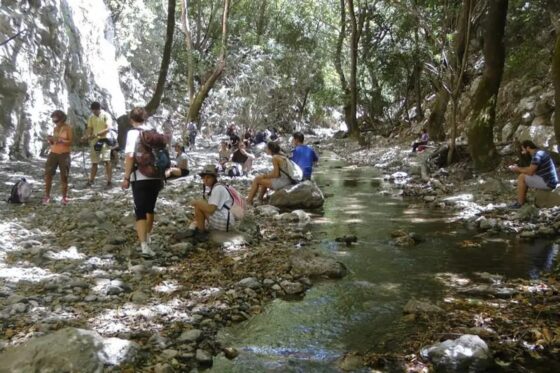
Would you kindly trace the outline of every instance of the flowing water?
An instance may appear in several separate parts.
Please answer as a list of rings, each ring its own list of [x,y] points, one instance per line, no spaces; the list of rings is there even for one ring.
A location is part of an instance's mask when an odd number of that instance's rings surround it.
[[[548,242],[519,242],[512,237],[496,238],[489,241],[480,240],[481,247],[462,247],[459,243],[465,240],[476,240],[474,233],[451,221],[451,216],[442,211],[428,210],[421,204],[414,206],[386,195],[383,191],[381,175],[371,168],[346,166],[332,155],[330,159],[321,158],[321,169],[316,170],[315,179],[327,197],[323,214],[314,220],[313,231],[320,239],[320,248],[338,257],[350,269],[350,274],[342,280],[318,282],[310,289],[302,300],[292,301],[276,299],[259,315],[246,322],[227,329],[221,337],[225,344],[237,348],[241,354],[232,362],[222,357],[215,358],[213,372],[338,372],[335,362],[344,351],[393,350],[398,351],[399,344],[410,330],[410,325],[402,322],[402,308],[410,298],[424,298],[436,302],[440,301],[444,293],[443,285],[435,279],[436,274],[449,273],[467,278],[475,272],[488,272],[509,277],[535,277],[550,266],[557,249]],[[425,240],[414,247],[397,247],[390,244],[390,232],[401,228],[419,235]],[[350,246],[335,242],[335,238],[344,235],[357,235],[359,242]]]

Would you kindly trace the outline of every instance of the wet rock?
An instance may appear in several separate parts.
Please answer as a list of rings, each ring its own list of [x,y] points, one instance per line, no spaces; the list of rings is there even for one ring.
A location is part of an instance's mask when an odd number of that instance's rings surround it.
[[[431,360],[437,371],[446,372],[477,372],[484,371],[492,364],[492,356],[486,343],[478,335],[464,335],[459,338],[454,340],[449,340],[421,349],[421,357]]]
[[[334,240],[337,242],[342,242],[346,244],[346,246],[350,246],[352,243],[356,243],[358,241],[357,236],[353,235],[345,235],[341,237],[338,237]]]
[[[517,218],[522,221],[531,221],[537,218],[539,214],[539,210],[535,206],[525,203],[517,212]]]
[[[430,303],[414,299],[410,299],[406,304],[403,309],[404,314],[438,314],[445,313],[443,309],[437,306]]]
[[[279,214],[280,209],[276,207],[271,205],[260,205],[262,206],[258,206],[255,208],[255,212],[257,215],[261,215],[265,217],[271,217]]]
[[[285,292],[289,295],[293,295],[302,293],[305,290],[303,285],[301,283],[297,282],[292,282],[285,280],[280,283],[280,285]]]
[[[337,362],[337,366],[343,371],[354,371],[358,370],[364,366],[364,362],[362,357],[358,355],[350,353],[345,355]]]
[[[291,257],[290,262],[292,268],[292,272],[300,276],[312,277],[343,278],[347,273],[347,269],[344,264],[336,260],[335,258],[327,256],[318,251],[310,250],[299,250]]]
[[[318,208],[322,206],[324,202],[324,198],[322,192],[314,182],[308,180],[276,191],[270,196],[270,204],[279,208],[303,209]]]
[[[225,357],[231,360],[232,359],[236,358],[239,354],[239,353],[236,348],[231,347],[227,347],[223,349],[223,350]]]
[[[198,362],[203,365],[207,365],[212,363],[212,355],[206,351],[202,349],[198,349],[197,348],[195,357]]]
[[[13,348],[9,348],[0,354],[0,371],[11,372],[25,372],[29,371],[60,372],[64,371],[99,372],[103,370],[104,366],[120,364],[127,361],[131,361],[137,353],[138,347],[135,343],[117,338],[103,338],[94,332],[86,330],[73,328],[65,328],[54,333],[34,339],[22,345]]]

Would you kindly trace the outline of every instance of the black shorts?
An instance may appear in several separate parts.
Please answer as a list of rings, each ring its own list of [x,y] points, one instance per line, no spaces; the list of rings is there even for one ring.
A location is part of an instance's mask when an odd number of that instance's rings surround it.
[[[157,198],[162,186],[162,180],[158,179],[150,179],[131,182],[131,186],[133,194],[134,205],[136,220],[146,220],[146,214],[154,214]]]

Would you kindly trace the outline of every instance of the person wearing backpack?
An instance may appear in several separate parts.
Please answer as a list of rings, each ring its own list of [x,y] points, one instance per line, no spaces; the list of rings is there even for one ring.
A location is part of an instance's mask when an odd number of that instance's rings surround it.
[[[92,102],[91,107],[92,114],[88,119],[86,131],[83,140],[90,140],[90,155],[92,166],[87,186],[92,186],[94,183],[98,168],[98,164],[101,162],[105,164],[105,170],[108,188],[112,187],[112,175],[111,152],[111,147],[109,143],[108,135],[112,128],[112,121],[110,115],[106,112],[102,110],[99,102]]]
[[[121,185],[122,189],[127,189],[131,186],[132,190],[136,220],[135,226],[139,242],[142,255],[148,257],[152,257],[156,254],[149,248],[149,238],[153,228],[156,202],[163,183],[161,177],[151,176],[144,175],[135,165],[135,157],[138,156],[138,151],[141,140],[141,132],[149,129],[144,123],[147,117],[147,113],[144,108],[136,107],[130,112],[129,117],[133,128],[128,131],[126,139],[125,154],[125,166],[124,178]]]
[[[318,161],[318,157],[314,149],[304,144],[304,137],[303,133],[299,132],[295,132],[292,136],[292,144],[294,148],[292,152],[291,159],[294,162],[302,169],[303,173],[303,180],[310,180],[312,175],[313,167]]]
[[[189,147],[189,150],[193,150],[195,147],[195,143],[198,130],[196,124],[193,122],[189,122],[187,126]]]
[[[268,189],[278,190],[294,183],[290,178],[288,170],[288,163],[290,160],[283,154],[281,152],[280,146],[275,142],[271,141],[267,143],[266,153],[272,156],[272,161],[273,169],[271,173],[256,176],[252,183],[247,198],[247,204],[252,206],[255,195],[259,192],[258,198],[261,203]]]
[[[233,197],[228,190],[226,186],[218,183],[218,171],[216,165],[208,164],[199,174],[203,183],[203,198],[193,201],[194,213],[193,229],[187,233],[187,237],[191,237],[200,242],[208,240],[208,231],[206,227],[210,230],[215,230],[226,231],[235,224],[235,218],[234,214],[230,212],[234,202]]]
[[[56,110],[51,114],[51,118],[55,126],[52,136],[48,136],[47,140],[50,145],[50,152],[47,159],[45,167],[45,194],[42,200],[43,204],[49,204],[51,199],[50,195],[51,191],[52,181],[58,167],[60,173],[61,188],[62,198],[61,203],[65,205],[69,202],[67,197],[68,187],[68,178],[70,170],[70,163],[71,159],[70,154],[73,135],[72,127],[66,123],[67,116],[62,110]]]

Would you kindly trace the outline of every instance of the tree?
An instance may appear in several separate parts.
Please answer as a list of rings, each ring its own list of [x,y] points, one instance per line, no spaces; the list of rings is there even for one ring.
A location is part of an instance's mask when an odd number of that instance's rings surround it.
[[[153,96],[146,106],[146,110],[149,116],[150,115],[154,114],[161,102],[164,90],[171,57],[175,24],[175,18],[176,0],[168,0],[168,12],[166,34],[166,39],[157,85]]]
[[[496,102],[502,78],[505,58],[505,52],[504,37],[508,4],[508,0],[495,0],[489,2],[489,7],[485,21],[484,42],[483,53],[485,61],[484,71],[479,85],[473,97],[473,106],[470,114],[467,132],[470,153],[476,170],[481,171],[487,171],[496,167],[498,156],[493,140],[493,131],[496,113]]]
[[[205,100],[208,94],[224,71],[226,64],[226,59],[228,32],[227,23],[228,25],[229,5],[229,0],[224,0],[221,27],[222,28],[220,50],[216,64],[212,70],[208,72],[208,78],[201,82],[197,92],[193,94],[189,93],[192,97],[189,102],[189,107],[187,115],[187,123],[192,122],[199,123],[200,115],[200,111]],[[183,4],[184,20],[188,19],[188,2],[184,0]],[[192,56],[192,43],[187,42],[188,54]],[[192,70],[195,68],[192,62],[192,57],[191,57],[189,66],[187,68]],[[188,30],[188,25],[183,24],[184,31]],[[194,74],[192,71],[187,74],[192,77]],[[191,38],[190,33],[186,38]],[[192,79],[188,85],[192,84]]]
[[[556,41],[555,45],[553,58],[552,63],[552,75],[555,91],[555,104],[554,129],[556,141],[556,144],[559,144],[559,147],[558,151],[560,151],[560,86],[560,24],[555,25],[556,29]]]

